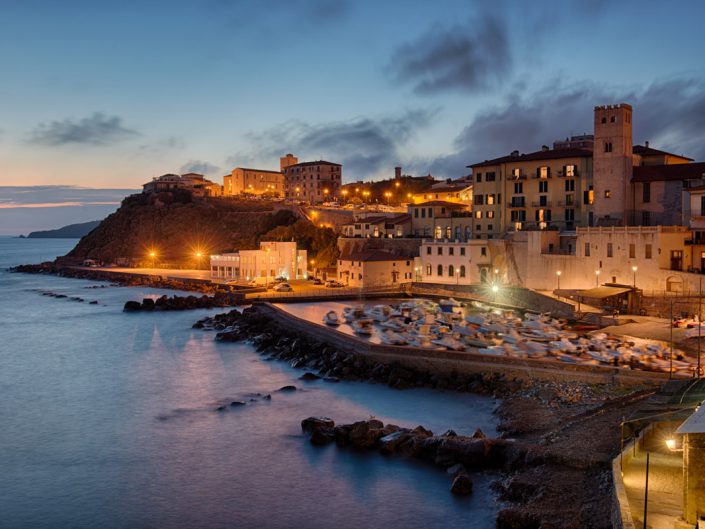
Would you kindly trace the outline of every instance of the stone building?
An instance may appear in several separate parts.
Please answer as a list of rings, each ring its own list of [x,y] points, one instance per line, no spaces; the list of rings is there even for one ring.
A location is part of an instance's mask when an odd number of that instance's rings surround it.
[[[312,162],[292,163],[284,168],[285,197],[304,201],[310,204],[315,204],[332,200],[336,198],[342,182],[342,165],[321,160]]]
[[[338,279],[344,285],[357,288],[366,288],[399,286],[413,281],[413,258],[407,258],[382,250],[370,249],[348,253],[340,256],[337,269]]]
[[[418,204],[429,201],[438,200],[462,204],[468,206],[472,206],[473,187],[471,179],[462,178],[457,180],[441,182],[433,185],[427,190],[411,194],[411,200],[414,204]]]
[[[222,187],[218,184],[206,179],[203,175],[195,173],[187,173],[182,175],[172,174],[166,174],[155,178],[151,181],[143,185],[143,193],[156,193],[168,191],[173,191],[178,189],[187,190],[195,196],[219,197],[222,193]]]
[[[415,237],[466,241],[472,238],[472,213],[466,205],[452,202],[434,200],[417,204],[408,204],[408,213],[411,218],[411,235]]]
[[[482,283],[494,280],[499,281],[501,276],[499,268],[494,268],[490,248],[490,243],[485,240],[470,240],[466,242],[437,240],[423,240],[420,249],[420,254],[417,260],[415,281],[422,282],[444,284],[466,285]],[[504,241],[495,241],[499,243]]]
[[[384,215],[378,215],[366,217],[358,217],[351,222],[342,226],[342,233],[344,237],[363,238],[377,237],[388,238],[394,238],[405,237],[409,235],[411,231],[411,217],[407,214],[386,216]]]
[[[683,517],[686,522],[701,527],[705,519],[705,406],[700,405],[692,415],[677,429],[676,433],[683,436],[683,466],[684,502]]]
[[[224,194],[229,196],[243,194],[263,195],[264,194],[282,197],[284,194],[284,176],[281,172],[268,170],[236,167],[230,175],[224,175]]]
[[[261,242],[259,250],[247,250],[210,256],[211,278],[223,280],[248,281],[253,280],[262,284],[271,282],[278,277],[282,277],[288,280],[307,278],[307,250],[299,250],[295,242]]]

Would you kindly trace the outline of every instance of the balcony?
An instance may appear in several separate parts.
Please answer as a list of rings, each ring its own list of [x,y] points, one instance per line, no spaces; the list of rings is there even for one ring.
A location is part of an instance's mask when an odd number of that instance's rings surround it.
[[[525,208],[526,206],[526,202],[523,197],[514,197],[509,204],[508,208]]]
[[[527,179],[527,175],[524,173],[520,173],[519,175],[515,175],[511,174],[509,179],[512,180],[525,180]]]
[[[532,201],[532,207],[543,208],[548,208],[552,206],[552,202],[550,201]]]

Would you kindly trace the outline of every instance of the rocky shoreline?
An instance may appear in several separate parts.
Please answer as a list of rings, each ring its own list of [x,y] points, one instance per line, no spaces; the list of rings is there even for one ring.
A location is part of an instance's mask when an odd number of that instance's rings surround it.
[[[195,322],[194,328],[217,331],[216,340],[226,342],[248,340],[262,355],[286,361],[294,367],[307,370],[302,379],[348,380],[387,384],[398,389],[421,387],[452,391],[488,394],[503,399],[498,410],[500,439],[456,436],[452,431],[437,437],[422,427],[410,430],[372,420],[338,426],[329,418],[308,418],[301,424],[314,444],[336,444],[357,449],[377,449],[381,452],[422,458],[451,471],[453,482],[462,475],[456,486],[456,492],[470,493],[472,487],[471,472],[484,468],[499,468],[504,476],[495,486],[504,505],[496,518],[499,529],[611,528],[613,507],[611,465],[620,448],[620,420],[654,390],[592,385],[576,382],[556,382],[520,379],[490,373],[464,374],[455,372],[441,373],[413,369],[394,362],[385,364],[360,354],[340,351],[329,344],[292,330],[272,319],[266,311],[255,305],[240,312],[235,310]]]

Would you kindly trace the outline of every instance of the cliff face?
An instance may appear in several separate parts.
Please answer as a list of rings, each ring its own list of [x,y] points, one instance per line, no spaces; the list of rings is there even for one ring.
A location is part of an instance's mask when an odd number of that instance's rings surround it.
[[[122,258],[145,262],[150,261],[149,253],[154,250],[157,262],[178,265],[194,265],[196,251],[202,252],[204,264],[208,254],[239,249],[256,248],[261,237],[274,227],[290,225],[296,220],[292,212],[285,210],[274,213],[272,204],[267,202],[193,198],[187,193],[162,193],[155,195],[138,194],[126,198],[119,209],[108,217],[96,228],[83,238],[65,259],[77,261],[89,258],[109,262]]]

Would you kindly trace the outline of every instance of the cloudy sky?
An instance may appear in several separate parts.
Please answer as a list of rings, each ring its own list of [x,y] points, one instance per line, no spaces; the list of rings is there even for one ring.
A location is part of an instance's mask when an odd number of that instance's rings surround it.
[[[0,186],[67,185],[93,188],[134,189],[153,176],[169,172],[196,170],[217,179],[237,165],[277,169],[279,156],[291,151],[303,159],[327,159],[343,163],[345,181],[389,176],[398,164],[411,173],[452,177],[464,175],[466,165],[518,149],[527,152],[566,135],[591,132],[593,105],[625,101],[635,105],[635,139],[705,160],[705,31],[705,3],[700,0],[658,1],[542,0],[437,0],[430,2],[391,0],[0,0]]]

